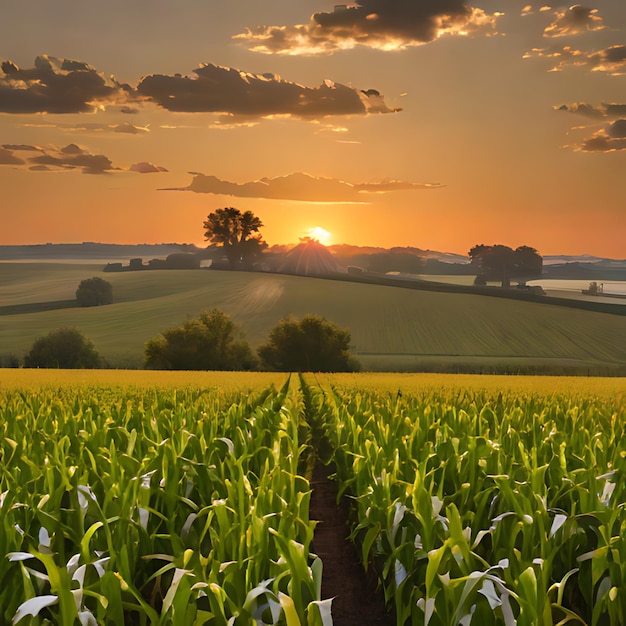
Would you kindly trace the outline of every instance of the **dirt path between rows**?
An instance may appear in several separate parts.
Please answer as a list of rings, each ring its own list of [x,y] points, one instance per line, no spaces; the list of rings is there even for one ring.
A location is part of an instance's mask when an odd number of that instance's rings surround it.
[[[333,598],[332,607],[333,626],[395,626],[395,618],[385,610],[383,591],[377,591],[377,580],[372,568],[366,573],[359,561],[356,549],[349,539],[348,514],[348,505],[345,501],[337,504],[338,485],[327,477],[333,471],[319,462],[314,471],[311,483],[312,493],[310,508],[310,519],[317,520],[312,549],[322,559],[323,565],[322,590],[322,599]]]

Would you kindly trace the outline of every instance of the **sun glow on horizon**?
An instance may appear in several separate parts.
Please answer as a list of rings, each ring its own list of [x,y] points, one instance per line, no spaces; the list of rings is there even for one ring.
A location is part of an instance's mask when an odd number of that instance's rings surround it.
[[[304,236],[316,240],[320,243],[325,246],[331,244],[332,234],[328,231],[320,226],[316,226],[307,230],[304,234]]]

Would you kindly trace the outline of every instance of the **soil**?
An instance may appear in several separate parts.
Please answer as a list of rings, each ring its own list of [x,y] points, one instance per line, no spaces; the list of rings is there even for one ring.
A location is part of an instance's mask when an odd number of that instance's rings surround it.
[[[366,573],[359,559],[356,548],[349,539],[349,503],[345,500],[337,503],[338,489],[336,483],[327,476],[333,472],[333,468],[318,463],[314,470],[311,483],[312,489],[310,508],[310,518],[318,521],[315,531],[312,550],[323,560],[322,599],[333,598],[332,607],[333,626],[395,626],[395,617],[386,611],[383,592],[377,588],[377,577],[371,566]]]

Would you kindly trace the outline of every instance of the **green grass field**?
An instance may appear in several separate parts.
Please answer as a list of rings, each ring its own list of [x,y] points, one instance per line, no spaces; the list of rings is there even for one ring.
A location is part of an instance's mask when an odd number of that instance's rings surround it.
[[[103,273],[101,265],[68,263],[1,263],[0,268],[0,355],[14,354],[22,358],[36,338],[59,326],[76,326],[87,335],[112,367],[140,367],[145,342],[168,326],[177,326],[206,309],[219,308],[230,314],[241,327],[254,348],[265,341],[271,328],[285,315],[320,314],[352,331],[353,350],[365,368],[386,371],[428,369],[488,369],[566,371],[618,371],[626,365],[626,325],[624,317],[554,306],[467,294],[441,293],[292,276],[239,272],[158,270],[126,273]],[[79,281],[99,275],[113,284],[115,304],[104,307],[82,309],[70,305]]]

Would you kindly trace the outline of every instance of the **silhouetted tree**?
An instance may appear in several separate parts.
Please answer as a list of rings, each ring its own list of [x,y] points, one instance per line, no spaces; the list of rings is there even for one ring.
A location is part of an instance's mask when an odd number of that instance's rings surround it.
[[[103,363],[102,359],[96,350],[93,343],[76,328],[59,328],[52,331],[47,335],[36,340],[24,360],[24,367],[32,368],[91,369],[101,367]]]
[[[500,281],[503,287],[509,287],[511,279],[516,279],[522,282],[529,279],[539,277],[542,272],[543,259],[536,249],[526,246],[520,246],[514,250],[507,246],[501,245],[488,245],[480,244],[472,248],[469,252],[470,261],[476,270],[475,284],[485,284],[489,281]]]
[[[259,257],[262,252],[267,246],[260,234],[255,235],[263,225],[260,219],[250,211],[241,212],[238,208],[228,207],[211,212],[203,224],[205,231],[205,240],[222,247],[232,269],[250,268],[255,259]]]
[[[76,300],[81,307],[89,307],[110,304],[113,302],[113,293],[112,286],[109,282],[98,277],[91,278],[82,280],[76,292]]]
[[[306,315],[300,320],[291,316],[283,319],[270,331],[269,341],[258,349],[258,354],[264,366],[269,369],[279,371],[304,372],[310,371],[323,372],[357,371],[360,367],[358,361],[349,351],[351,336],[349,329],[342,328],[318,315]]]
[[[186,253],[172,253],[165,258],[164,267],[168,269],[200,269],[200,257],[194,254]]]
[[[213,309],[200,315],[197,319],[189,320],[179,327],[169,328],[147,342],[145,348],[145,367],[152,369],[183,370],[248,370],[256,368],[257,360],[248,343],[244,340],[230,316],[219,310]]]

